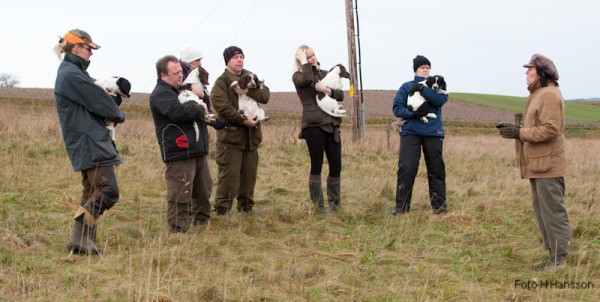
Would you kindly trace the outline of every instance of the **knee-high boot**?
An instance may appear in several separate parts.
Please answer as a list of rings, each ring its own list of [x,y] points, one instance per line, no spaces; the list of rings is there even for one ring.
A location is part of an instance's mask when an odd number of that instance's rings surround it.
[[[340,208],[340,177],[332,177],[328,176],[327,181],[327,196],[331,211],[334,212],[338,209]]]
[[[324,200],[322,188],[321,177],[320,175],[315,175],[309,174],[309,189],[311,201],[318,207],[321,212],[324,212]]]
[[[95,237],[97,221],[84,207],[79,207],[75,215],[75,221],[71,235],[67,246],[68,250],[75,253],[95,255],[102,254],[103,251],[96,244]]]

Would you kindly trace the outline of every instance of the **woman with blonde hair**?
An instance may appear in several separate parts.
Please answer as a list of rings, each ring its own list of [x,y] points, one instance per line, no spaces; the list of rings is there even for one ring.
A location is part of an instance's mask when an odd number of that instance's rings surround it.
[[[341,155],[341,145],[340,130],[341,118],[328,115],[318,107],[316,101],[317,93],[321,92],[326,94],[338,101],[343,101],[344,95],[341,90],[331,89],[319,82],[328,72],[321,69],[313,49],[306,45],[302,45],[296,51],[295,58],[296,70],[292,77],[294,85],[303,108],[302,113],[300,138],[306,141],[311,162],[311,166],[308,181],[311,201],[315,204],[321,212],[325,212],[324,200],[322,191],[321,176],[324,154],[328,157],[329,169],[329,174],[327,178],[327,197],[332,213],[340,207],[340,175],[342,166]]]

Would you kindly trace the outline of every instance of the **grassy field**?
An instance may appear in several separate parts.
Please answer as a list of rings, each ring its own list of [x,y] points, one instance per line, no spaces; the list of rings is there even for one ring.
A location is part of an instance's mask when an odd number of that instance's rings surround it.
[[[571,221],[574,248],[565,267],[542,273],[535,272],[535,267],[546,257],[531,207],[528,182],[519,178],[512,141],[501,139],[494,131],[464,131],[472,127],[449,123],[444,153],[446,163],[449,214],[437,217],[430,213],[424,163],[418,173],[413,196],[413,212],[395,218],[388,214],[393,207],[399,138],[380,125],[368,124],[364,142],[352,144],[347,120],[343,134],[342,209],[333,216],[316,214],[308,197],[307,182],[309,163],[305,143],[297,139],[299,120],[292,116],[274,118],[273,123],[265,125],[256,192],[257,205],[253,215],[229,214],[193,231],[187,236],[169,234],[166,219],[164,165],[161,161],[150,115],[143,107],[124,107],[128,120],[117,128],[118,144],[124,163],[116,169],[122,199],[100,219],[98,239],[106,253],[99,257],[69,255],[65,248],[81,189],[80,175],[72,171],[63,144],[54,106],[50,101],[18,102],[0,101],[0,112],[0,180],[0,301],[596,301],[600,293],[600,185],[600,138],[567,138],[568,165],[566,201]],[[566,289],[541,287],[554,282],[578,282],[592,288]],[[216,167],[213,150],[209,155],[216,186]]]
[[[520,97],[496,95],[477,94],[465,93],[452,93],[450,97],[478,104],[511,111],[517,113],[523,113],[526,97]],[[595,106],[588,104],[573,102],[567,102],[565,103],[567,115],[567,119],[578,121],[587,121],[596,122],[600,121],[600,106]]]

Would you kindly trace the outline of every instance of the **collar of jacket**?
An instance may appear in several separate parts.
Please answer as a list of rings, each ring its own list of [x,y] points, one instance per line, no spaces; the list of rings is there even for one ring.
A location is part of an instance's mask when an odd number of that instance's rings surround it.
[[[425,77],[417,76],[415,74],[414,81],[414,82],[418,82],[417,83],[422,81],[426,79]]]
[[[74,64],[82,68],[83,70],[87,70],[91,62],[80,57],[70,53],[66,53],[64,59],[65,60]]]
[[[157,84],[163,85],[169,87],[176,93],[178,93],[178,88],[173,86],[161,79],[157,79]]]
[[[317,66],[312,66],[311,64],[312,71],[314,75],[315,73],[315,75],[319,73],[320,69],[320,65],[319,62]]]

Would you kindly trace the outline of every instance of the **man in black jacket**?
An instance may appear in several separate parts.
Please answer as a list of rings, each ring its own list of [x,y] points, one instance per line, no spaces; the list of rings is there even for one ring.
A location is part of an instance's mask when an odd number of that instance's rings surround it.
[[[156,134],[162,158],[166,165],[165,177],[167,185],[167,220],[172,232],[187,232],[190,220],[192,225],[198,225],[206,222],[210,217],[210,196],[212,188],[212,179],[207,157],[208,151],[208,134],[207,127],[203,119],[205,112],[205,108],[193,102],[181,104],[178,99],[178,87],[182,84],[183,78],[182,69],[177,58],[169,55],[158,60],[156,64],[157,78],[157,83],[150,97],[150,106],[156,130]],[[195,134],[194,123],[198,123],[199,137]]]

